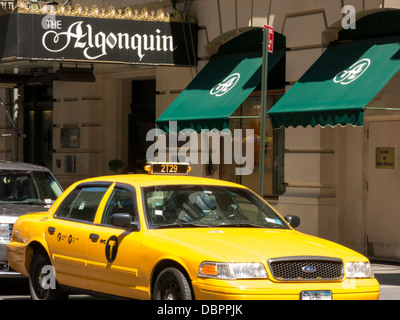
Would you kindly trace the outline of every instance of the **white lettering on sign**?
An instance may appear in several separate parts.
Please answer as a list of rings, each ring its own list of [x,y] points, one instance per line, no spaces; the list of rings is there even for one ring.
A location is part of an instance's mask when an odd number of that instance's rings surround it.
[[[176,48],[174,45],[174,41],[172,36],[161,35],[160,29],[155,30],[155,34],[135,34],[131,35],[127,33],[112,33],[106,34],[103,32],[94,33],[91,24],[83,25],[83,21],[77,21],[69,26],[66,32],[56,32],[54,28],[44,33],[42,40],[42,44],[45,49],[50,52],[61,52],[66,49],[71,45],[75,48],[82,49],[85,57],[90,60],[95,60],[108,54],[108,50],[117,49],[135,50],[141,62],[147,51],[156,51],[173,52]],[[54,49],[54,45],[59,45],[58,49]],[[60,27],[57,24],[57,29]]]
[[[343,85],[346,85],[354,81],[360,77],[369,67],[371,63],[370,59],[365,58],[360,60],[359,60],[346,70],[344,70],[338,73],[333,79],[334,83],[339,83]]]

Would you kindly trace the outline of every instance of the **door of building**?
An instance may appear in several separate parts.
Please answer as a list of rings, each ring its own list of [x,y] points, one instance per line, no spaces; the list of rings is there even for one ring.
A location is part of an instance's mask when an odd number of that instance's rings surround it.
[[[36,86],[25,86],[24,91],[24,100],[23,104],[24,108],[24,156],[23,161],[26,162],[42,165],[52,170],[53,132],[53,122],[52,118],[53,114],[53,110],[52,85],[38,85]]]
[[[400,260],[400,157],[400,121],[370,121],[368,125],[369,130],[368,135],[367,151],[368,155],[367,162],[367,203],[366,222],[367,254],[371,257]]]
[[[144,168],[146,161],[146,152],[148,148],[153,142],[149,141],[146,141],[146,136],[149,131],[150,130],[155,128],[155,110],[156,88],[156,84],[155,80],[139,80],[137,81],[132,81],[132,96],[131,113],[129,116],[129,139],[128,162],[128,171],[136,173],[145,173]]]

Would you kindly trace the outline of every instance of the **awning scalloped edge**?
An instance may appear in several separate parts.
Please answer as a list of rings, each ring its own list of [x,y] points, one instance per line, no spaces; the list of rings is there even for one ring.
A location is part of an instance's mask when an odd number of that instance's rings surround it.
[[[183,13],[177,10],[171,15],[170,13],[160,9],[157,12],[148,10],[144,7],[139,14],[139,10],[133,10],[129,7],[122,9],[117,9],[113,6],[109,6],[109,9],[100,8],[96,5],[93,5],[90,10],[87,6],[83,8],[80,4],[76,4],[73,9],[72,6],[65,6],[61,3],[56,6],[52,5],[47,5],[42,2],[39,5],[34,3],[30,4],[25,0],[18,0],[16,5],[6,2],[0,3],[0,15],[8,14],[16,12],[19,13],[42,14],[52,14],[63,16],[88,17],[96,18],[119,19],[145,21],[170,22],[187,22],[188,18],[185,13]],[[193,11],[189,15],[189,21],[195,24],[196,20]]]

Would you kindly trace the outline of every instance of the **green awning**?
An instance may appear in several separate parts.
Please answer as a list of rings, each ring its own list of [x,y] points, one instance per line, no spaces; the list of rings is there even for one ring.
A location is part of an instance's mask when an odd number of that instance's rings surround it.
[[[400,69],[400,37],[389,37],[387,38],[377,38],[334,45],[328,48],[322,55],[290,90],[272,107],[268,113],[274,128],[296,126],[300,125],[304,127],[308,126],[345,125],[349,124],[359,126],[363,126],[364,110],[367,105]]]
[[[222,130],[229,127],[229,118],[234,112],[251,93],[261,81],[261,77],[262,57],[261,52],[253,53],[225,55],[216,56],[206,65],[179,96],[172,103],[157,120],[158,127],[169,133],[169,121],[177,121],[177,128],[178,132],[184,129],[192,129],[200,133],[202,129],[214,129]],[[269,54],[268,70],[271,70],[284,55],[284,51],[271,54]]]

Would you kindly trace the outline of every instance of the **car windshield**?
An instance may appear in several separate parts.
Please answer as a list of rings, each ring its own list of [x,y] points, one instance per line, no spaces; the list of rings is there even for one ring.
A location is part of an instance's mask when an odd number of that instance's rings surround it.
[[[246,189],[217,186],[212,186],[186,185],[184,186],[161,186],[147,187],[143,188],[144,202],[146,218],[149,228],[155,229],[162,228],[203,227],[240,227],[269,228],[290,229],[284,220],[275,213],[273,209],[252,192]]]
[[[14,203],[27,204],[50,204],[54,202],[62,192],[61,188],[50,173],[43,171],[7,170],[0,170],[0,204]]]

